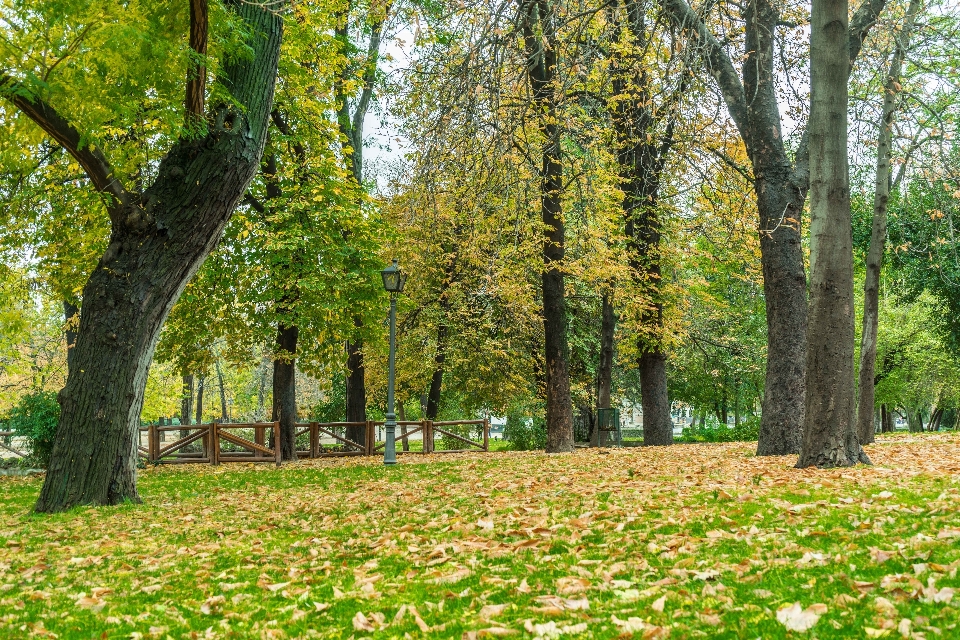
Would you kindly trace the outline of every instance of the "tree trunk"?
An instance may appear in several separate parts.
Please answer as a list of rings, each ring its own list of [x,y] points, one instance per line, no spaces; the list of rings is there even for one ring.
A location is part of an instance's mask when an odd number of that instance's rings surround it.
[[[643,424],[643,442],[645,446],[652,446],[671,445],[673,441],[673,426],[671,418],[666,381],[665,365],[666,359],[662,353],[654,352],[646,352],[639,358],[641,393],[641,398],[644,419]]]
[[[135,485],[139,423],[147,374],[161,326],[180,293],[218,241],[236,205],[257,170],[264,145],[277,68],[282,22],[280,16],[256,3],[234,3],[232,8],[257,37],[249,39],[250,55],[234,57],[220,69],[220,75],[236,106],[218,106],[206,138],[178,141],[158,165],[156,181],[143,195],[120,191],[123,199],[110,203],[112,231],[109,245],[83,289],[83,308],[75,349],[76,375],[71,375],[59,396],[61,412],[48,471],[35,510],[55,513],[83,504],[101,505],[140,501]],[[103,190],[122,190],[105,170],[106,180],[91,167],[88,171]]]
[[[541,216],[544,227],[542,289],[544,332],[544,354],[546,381],[546,412],[547,432],[546,453],[571,452],[574,445],[572,408],[567,357],[567,323],[562,265],[565,251],[564,224],[561,210],[562,178],[561,139],[557,106],[559,88],[557,84],[557,45],[556,18],[553,5],[543,0],[519,0],[524,44],[527,56],[527,75],[532,91],[534,104],[539,114],[538,125],[543,138],[540,193],[541,197]]]
[[[70,301],[64,300],[63,305],[65,328],[64,332],[67,352],[67,378],[70,374],[74,369],[74,349],[77,337],[77,329],[79,322],[79,316],[80,311],[78,307]]]
[[[881,433],[891,433],[895,432],[895,425],[893,413],[887,409],[885,404],[881,406]]]
[[[862,444],[875,442],[872,420],[875,397],[874,383],[877,345],[880,273],[885,249],[888,205],[891,181],[891,151],[893,122],[901,85],[900,80],[903,59],[908,48],[915,17],[921,4],[919,0],[911,0],[900,35],[891,60],[888,74],[883,89],[883,104],[879,129],[871,238],[867,255],[864,288],[864,300],[858,390],[857,430]]]
[[[426,416],[426,420],[436,420],[438,415],[441,396],[444,367],[446,343],[446,338],[448,329],[445,323],[442,321],[438,328],[437,344],[434,361],[434,368],[428,394]]]
[[[604,292],[601,303],[601,321],[600,350],[597,377],[598,377],[598,390],[597,405],[598,409],[611,408],[611,395],[614,354],[614,344],[616,321],[612,299],[612,293]],[[595,429],[596,437],[591,433],[590,443],[595,446],[606,446],[607,433]]]
[[[940,430],[940,426],[942,418],[944,411],[942,408],[936,408],[932,414],[928,427],[928,430],[932,432],[936,432]]]
[[[205,376],[200,375],[198,379],[196,401],[196,424],[203,424],[203,400],[205,385]]]
[[[358,341],[347,342],[347,364],[345,401],[346,405],[346,422],[366,422],[366,398],[365,389],[363,347],[362,342]],[[346,438],[364,446],[366,437],[366,431],[364,425],[346,427]],[[359,324],[359,319],[355,319],[355,324]]]
[[[220,362],[219,359],[215,361],[215,368],[218,379],[219,387],[219,392],[221,404],[221,422],[230,422],[230,418],[225,389],[224,379]]]
[[[653,33],[644,22],[645,8],[631,0],[626,0],[623,11],[613,11],[617,39],[632,44],[630,49],[617,48],[611,72],[613,98],[611,102],[617,145],[617,160],[624,198],[623,203],[624,227],[629,253],[629,262],[640,289],[649,295],[639,320],[646,332],[638,341],[645,444],[668,445],[673,443],[673,430],[667,386],[665,356],[662,346],[663,332],[663,303],[659,291],[661,279],[661,227],[659,194],[665,162],[674,141],[674,130],[682,101],[676,97],[684,92],[687,82],[686,69],[674,90],[678,95],[670,95],[656,106],[653,97],[661,88],[651,86],[650,75],[643,69],[646,62],[638,52],[649,46]]]
[[[853,269],[847,137],[847,116],[849,61],[847,38],[848,0],[814,0],[811,16],[811,110],[809,118],[811,247],[810,294],[807,340],[806,393],[804,430],[798,467],[836,467],[870,462],[861,446],[855,422]]]
[[[180,421],[182,425],[190,425],[192,421],[193,407],[193,392],[194,378],[192,374],[185,371],[182,374],[182,388],[181,411]],[[188,437],[189,429],[180,429],[180,438]]]
[[[296,390],[296,359],[299,330],[297,326],[287,327],[280,323],[278,327],[273,375],[273,397],[272,420],[280,422],[281,456],[283,460],[296,460],[296,427],[297,413]]]

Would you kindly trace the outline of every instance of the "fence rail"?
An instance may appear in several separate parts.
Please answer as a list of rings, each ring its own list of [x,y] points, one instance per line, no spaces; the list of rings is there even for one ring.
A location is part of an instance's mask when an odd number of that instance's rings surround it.
[[[158,464],[208,463],[214,465],[229,461],[274,462],[278,467],[281,463],[281,438],[279,422],[265,423],[213,423],[208,424],[164,426],[152,425],[140,428],[139,454],[148,462]],[[351,456],[372,456],[381,454],[386,443],[377,439],[378,428],[385,425],[382,421],[361,422],[295,423],[295,443],[301,445],[306,435],[306,448],[297,447],[297,458],[321,458]],[[398,427],[414,427],[396,435],[398,443],[419,434],[423,451],[409,451],[397,450],[397,454],[418,453],[449,453],[473,451],[489,451],[489,419],[450,421],[399,421]],[[467,435],[455,433],[451,429],[465,426],[478,427],[479,439],[474,441]],[[357,442],[336,431],[351,428],[362,428],[363,442]],[[437,448],[437,433],[442,445],[455,442],[458,448]],[[178,438],[167,444],[167,433],[180,432]]]
[[[13,447],[12,439],[16,436],[16,433],[12,431],[0,431],[0,448],[23,458],[27,457],[27,454]]]

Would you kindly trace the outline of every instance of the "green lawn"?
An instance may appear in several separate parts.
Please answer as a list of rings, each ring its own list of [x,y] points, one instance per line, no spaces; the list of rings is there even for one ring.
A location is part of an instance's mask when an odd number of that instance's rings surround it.
[[[303,462],[282,467],[241,465],[161,467],[140,473],[141,505],[79,510],[55,517],[29,514],[41,479],[0,478],[0,639],[55,635],[61,638],[195,638],[396,637],[689,638],[872,637],[959,638],[960,591],[960,436],[899,434],[867,449],[877,466],[825,471],[792,469],[793,458],[755,458],[752,443],[681,446],[548,456],[538,452],[403,456],[393,469],[360,458]],[[791,631],[779,620],[797,626],[817,620],[810,631]]]

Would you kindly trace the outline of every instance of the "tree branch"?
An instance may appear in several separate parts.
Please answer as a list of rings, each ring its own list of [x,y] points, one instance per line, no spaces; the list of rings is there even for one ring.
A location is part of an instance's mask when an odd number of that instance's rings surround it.
[[[208,0],[190,0],[190,27],[189,44],[193,54],[188,66],[185,105],[188,125],[201,120],[204,115],[204,109],[206,74],[206,69],[201,60],[206,55],[208,36]]]
[[[93,183],[97,191],[112,196],[106,204],[112,222],[116,223],[120,220],[122,207],[131,200],[131,195],[113,174],[113,168],[97,146],[90,144],[81,145],[81,136],[74,126],[42,99],[33,95],[15,79],[6,75],[0,75],[0,93],[9,100],[23,113],[75,158]]]
[[[708,72],[714,77],[720,89],[731,116],[741,131],[745,131],[747,127],[747,108],[742,82],[729,56],[716,36],[709,30],[701,17],[695,13],[685,0],[661,0],[663,8],[672,22],[679,28],[689,33],[691,39],[704,48],[704,56]]]

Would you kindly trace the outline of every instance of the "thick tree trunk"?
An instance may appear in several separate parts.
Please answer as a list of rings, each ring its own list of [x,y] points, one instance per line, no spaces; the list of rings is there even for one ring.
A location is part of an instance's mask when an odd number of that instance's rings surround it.
[[[673,427],[668,396],[666,372],[666,359],[663,354],[655,351],[649,351],[641,355],[639,360],[641,393],[641,399],[643,410],[643,442],[645,446],[660,446],[673,444]]]
[[[255,3],[238,3],[232,7],[256,37],[250,39],[251,55],[233,58],[219,73],[239,108],[220,106],[205,138],[179,141],[160,162],[154,184],[142,195],[125,194],[130,199],[110,205],[113,227],[109,246],[83,288],[83,307],[75,350],[76,375],[71,375],[59,397],[61,412],[50,464],[35,510],[50,513],[85,504],[101,505],[140,500],[135,486],[139,422],[147,374],[161,326],[180,293],[218,241],[236,205],[257,170],[266,135],[279,54],[281,17]],[[105,188],[118,189],[107,180]]]
[[[203,401],[205,386],[205,376],[200,375],[198,381],[196,399],[196,424],[203,424]]]
[[[447,330],[447,326],[442,322],[438,328],[437,344],[434,361],[434,368],[429,389],[427,404],[426,419],[431,420],[436,420],[438,415],[441,396],[444,367]]]
[[[277,352],[274,360],[273,383],[273,397],[272,420],[280,422],[281,454],[283,460],[296,460],[296,427],[297,413],[296,390],[296,363],[297,343],[299,330],[297,326],[287,327],[279,323],[276,342]]]
[[[944,410],[940,408],[936,408],[932,414],[928,426],[928,431],[935,432],[940,430],[940,425]]]
[[[190,425],[192,421],[193,409],[193,394],[194,378],[192,374],[185,371],[182,374],[182,387],[181,410],[180,421],[181,425]],[[189,429],[181,429],[180,434],[181,438],[187,437]]]
[[[861,446],[855,423],[853,270],[848,158],[847,153],[847,116],[849,61],[847,38],[848,0],[814,0],[811,16],[811,109],[809,122],[811,246],[810,292],[807,339],[806,394],[804,430],[798,467],[838,467],[869,461]]]
[[[892,131],[895,112],[900,91],[900,77],[904,55],[909,46],[914,20],[921,3],[917,0],[911,0],[897,44],[890,63],[889,72],[884,84],[881,120],[879,128],[871,236],[866,261],[858,391],[857,431],[862,444],[875,442],[872,420],[875,398],[875,375],[878,323],[880,273],[884,256],[887,226],[887,213],[890,190]]]
[[[539,119],[538,125],[543,138],[541,174],[541,217],[544,227],[542,289],[546,391],[547,453],[570,452],[574,448],[573,417],[567,357],[567,324],[563,273],[561,269],[565,250],[565,231],[561,208],[563,174],[557,106],[559,88],[557,84],[557,40],[555,7],[544,0],[519,0],[524,44],[527,56],[527,73]]]
[[[67,378],[74,369],[74,349],[77,337],[77,331],[80,309],[70,301],[64,300],[62,304],[64,313],[65,327],[64,335],[66,343],[67,355]]]
[[[773,148],[766,147],[755,155],[754,166],[757,177],[754,182],[760,221],[760,242],[768,336],[768,353],[757,455],[785,455],[799,453],[802,435],[805,393],[804,367],[806,356],[807,311],[806,280],[801,244],[800,219],[806,194],[792,183],[793,174],[782,148],[778,145]]]
[[[346,403],[346,422],[366,422],[366,405],[364,361],[361,341],[350,342],[346,345],[348,358],[347,363],[345,403]],[[365,444],[366,429],[362,426],[353,426],[346,429],[347,438],[362,445]],[[358,319],[354,323],[360,323]]]

